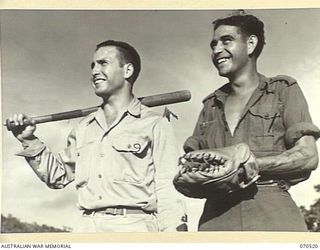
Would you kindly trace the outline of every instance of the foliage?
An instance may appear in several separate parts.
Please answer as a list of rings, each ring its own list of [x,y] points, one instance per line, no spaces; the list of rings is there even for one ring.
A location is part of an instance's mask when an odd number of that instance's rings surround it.
[[[309,231],[314,232],[320,232],[320,198],[318,198],[313,205],[310,206],[310,209],[306,209],[304,206],[300,206],[300,209],[303,214]],[[319,184],[315,186],[314,187],[316,191],[316,192],[320,193],[320,184]]]
[[[39,225],[35,222],[31,223],[21,222],[18,218],[14,217],[10,214],[7,217],[3,215],[1,215],[1,232],[4,233],[31,233],[52,232],[70,232],[71,230],[70,228],[66,227],[62,229],[57,228],[43,224],[44,225]]]

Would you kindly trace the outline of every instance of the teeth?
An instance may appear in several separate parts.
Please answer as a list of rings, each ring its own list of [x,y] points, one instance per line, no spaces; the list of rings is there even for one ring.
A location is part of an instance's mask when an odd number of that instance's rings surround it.
[[[100,83],[104,81],[104,79],[97,79],[95,80],[94,81],[95,85],[96,84]]]
[[[217,60],[217,63],[220,64],[225,62],[229,59],[227,58],[221,58]]]

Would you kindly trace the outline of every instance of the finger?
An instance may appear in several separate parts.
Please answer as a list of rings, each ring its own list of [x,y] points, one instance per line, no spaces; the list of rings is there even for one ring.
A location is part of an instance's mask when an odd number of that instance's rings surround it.
[[[10,125],[13,127],[20,126],[20,121],[19,114],[13,114],[9,120],[10,120]]]
[[[26,117],[22,114],[17,114],[17,120],[19,124],[19,125],[23,126],[25,121],[24,117],[25,118]]]
[[[11,116],[6,120],[7,126],[14,123],[13,116],[14,115]]]
[[[18,114],[14,114],[13,117],[13,122],[15,126],[19,126],[20,123],[19,122]]]
[[[8,130],[12,130],[12,129],[14,126],[14,122],[13,115],[9,117],[6,121],[6,126]]]

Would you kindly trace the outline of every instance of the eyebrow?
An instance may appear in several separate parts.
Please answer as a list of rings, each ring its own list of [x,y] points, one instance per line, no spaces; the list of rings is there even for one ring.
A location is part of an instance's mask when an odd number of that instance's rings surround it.
[[[229,35],[224,35],[220,37],[221,40],[232,39],[233,41],[234,37],[235,36]]]
[[[102,64],[106,62],[108,62],[108,60],[104,59],[100,59],[95,61],[99,64]],[[91,68],[92,70],[95,64],[95,62],[92,62],[91,64]]]
[[[214,39],[211,41],[211,45],[216,45],[218,41],[218,40],[222,40],[223,41],[229,39],[234,40],[234,36],[230,35],[224,35],[222,36],[218,39]]]
[[[234,39],[234,36],[230,35],[222,35],[222,36],[218,38],[220,39],[213,39],[212,41],[224,40],[229,39]]]

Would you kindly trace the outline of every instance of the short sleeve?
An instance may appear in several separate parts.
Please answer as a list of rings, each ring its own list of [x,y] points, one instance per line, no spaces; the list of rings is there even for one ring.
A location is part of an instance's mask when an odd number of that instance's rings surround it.
[[[313,135],[317,140],[320,136],[320,132],[318,127],[313,124],[309,111],[308,105],[306,100],[301,89],[296,81],[292,78],[287,78],[281,86],[280,99],[283,106],[283,119],[284,125],[286,129],[285,140],[287,147],[291,147],[294,146],[295,142],[305,135]]]

